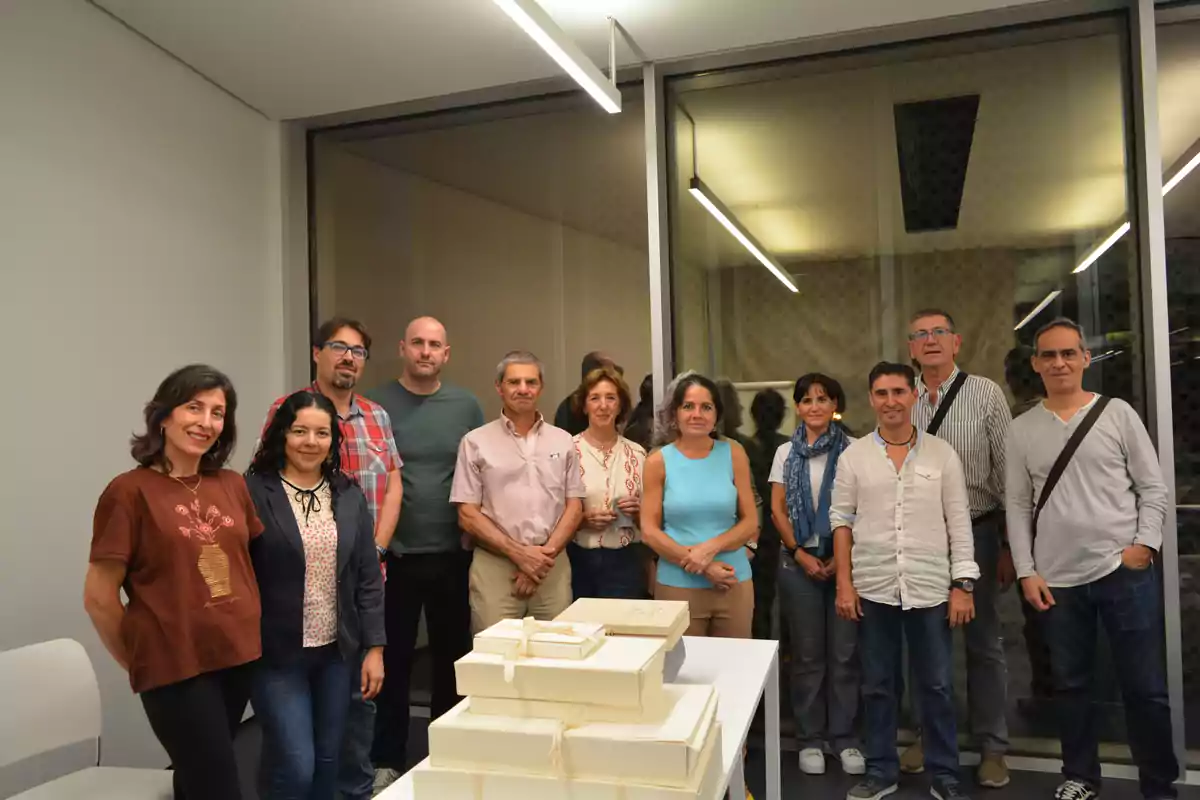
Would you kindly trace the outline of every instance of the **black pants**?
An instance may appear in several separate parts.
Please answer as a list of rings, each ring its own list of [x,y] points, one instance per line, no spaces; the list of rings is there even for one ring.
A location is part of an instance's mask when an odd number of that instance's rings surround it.
[[[751,566],[754,585],[755,605],[752,620],[752,634],[755,639],[772,639],[773,621],[772,614],[776,593],[781,552],[779,534],[769,522],[764,525],[758,541],[758,548],[751,562]]]
[[[409,719],[409,693],[411,672],[421,612],[424,608],[432,660],[432,684],[431,717],[435,719],[461,701],[456,689],[454,662],[471,650],[472,642],[468,579],[471,552],[459,551],[451,553],[388,555],[385,603],[387,646],[384,652],[386,681],[377,702],[376,726],[372,760],[379,768],[405,769]]]
[[[173,781],[175,800],[241,800],[242,796],[233,744],[235,732],[239,726],[251,692],[255,663],[206,673],[184,681],[143,692],[141,700],[153,731],[170,758],[174,769]]]

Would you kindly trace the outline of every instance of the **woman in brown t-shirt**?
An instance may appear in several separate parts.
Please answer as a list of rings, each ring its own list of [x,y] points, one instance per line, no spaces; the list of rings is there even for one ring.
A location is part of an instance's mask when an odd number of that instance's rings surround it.
[[[260,599],[248,551],[249,541],[263,530],[241,475],[221,468],[236,445],[236,394],[227,376],[208,366],[191,364],[168,375],[145,410],[146,432],[133,438],[132,455],[141,466],[114,478],[101,496],[95,513],[93,537],[84,594],[85,608],[107,649],[129,675],[133,690],[140,694],[150,725],[173,762],[175,797],[190,800],[241,800],[232,736],[242,717],[252,685],[251,664],[260,657]],[[122,588],[129,599],[126,606],[120,598]]]

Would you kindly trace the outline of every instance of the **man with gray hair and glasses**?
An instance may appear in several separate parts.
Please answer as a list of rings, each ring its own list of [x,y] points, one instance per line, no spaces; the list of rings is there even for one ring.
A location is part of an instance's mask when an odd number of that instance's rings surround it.
[[[967,688],[970,730],[982,755],[975,779],[983,787],[1000,788],[1011,782],[1005,756],[1009,743],[1006,719],[1007,671],[997,603],[999,593],[1011,586],[1015,578],[1004,530],[1005,444],[1012,417],[1003,390],[993,381],[980,375],[967,375],[956,363],[962,340],[948,311],[929,307],[911,315],[908,334],[910,355],[920,366],[916,403],[912,411],[912,424],[950,444],[962,462],[970,509],[975,559],[980,571],[979,581],[971,584],[976,616],[964,629],[967,660]],[[921,738],[902,755],[901,771],[916,774],[925,768]],[[920,703],[912,702],[913,716],[920,724]]]
[[[1154,557],[1162,543],[1162,530],[1168,497],[1154,447],[1138,415],[1126,402],[1083,390],[1083,376],[1092,361],[1081,326],[1061,317],[1037,331],[1032,364],[1045,386],[1046,399],[1013,422],[1007,450],[1007,522],[1017,572],[1025,598],[1037,609],[1050,652],[1062,748],[1064,781],[1054,794],[1055,800],[1092,800],[1100,791],[1096,706],[1092,700],[1098,622],[1104,627],[1124,702],[1129,743],[1144,799],[1175,798],[1179,770],[1174,751],[1163,647],[1161,581]]]
[[[505,618],[553,619],[572,602],[570,564],[564,553],[582,518],[585,490],[572,434],[545,422],[536,405],[543,389],[544,365],[529,351],[511,351],[497,366],[496,388],[504,406],[500,418],[468,433],[460,444],[450,500],[459,506],[459,522],[476,543],[469,576],[472,630],[478,632]]]

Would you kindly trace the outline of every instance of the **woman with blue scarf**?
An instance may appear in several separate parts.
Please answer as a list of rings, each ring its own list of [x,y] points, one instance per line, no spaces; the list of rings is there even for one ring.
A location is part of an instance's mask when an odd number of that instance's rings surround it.
[[[777,448],[770,476],[772,518],[782,540],[778,587],[783,619],[788,628],[791,651],[791,695],[800,751],[799,766],[805,774],[824,774],[826,746],[838,755],[845,774],[861,775],[866,771],[856,732],[860,687],[856,623],[839,618],[835,610],[836,588],[832,532],[829,519],[832,490],[839,456],[853,440],[833,417],[845,409],[845,395],[838,381],[818,373],[809,373],[797,380],[793,395],[797,412],[797,428],[791,440]]]

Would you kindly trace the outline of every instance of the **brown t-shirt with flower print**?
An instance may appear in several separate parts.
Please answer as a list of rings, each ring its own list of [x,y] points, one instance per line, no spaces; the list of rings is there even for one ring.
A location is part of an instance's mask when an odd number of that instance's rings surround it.
[[[202,476],[198,488],[194,477],[181,482],[153,469],[137,468],[116,477],[102,493],[95,512],[90,561],[118,561],[127,567],[124,589],[129,601],[120,631],[129,657],[131,686],[138,693],[184,680],[208,672],[244,664],[260,657],[260,600],[247,543],[263,531],[242,476],[227,469]]]

